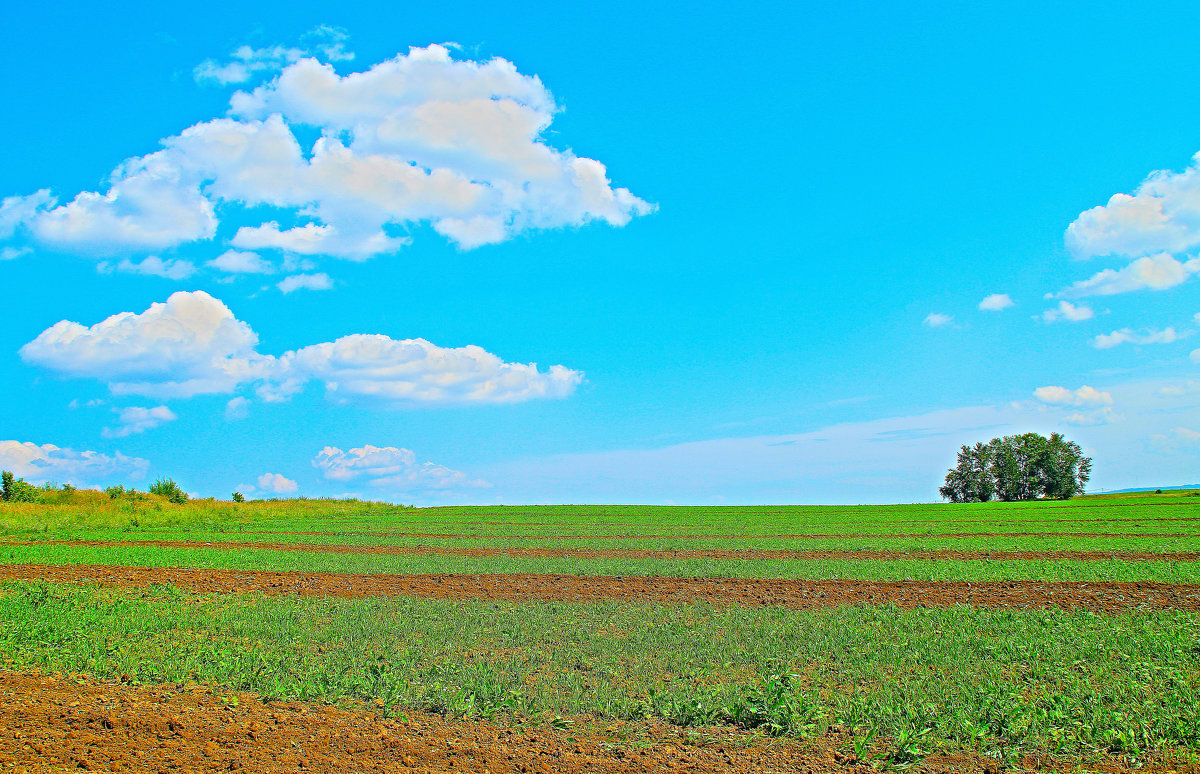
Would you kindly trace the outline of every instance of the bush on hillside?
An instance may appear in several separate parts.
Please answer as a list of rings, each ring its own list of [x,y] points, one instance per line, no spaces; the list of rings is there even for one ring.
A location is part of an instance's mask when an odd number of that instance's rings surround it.
[[[173,479],[167,478],[159,478],[149,488],[149,493],[165,498],[171,503],[182,504],[187,502],[188,496]]]
[[[42,490],[20,478],[16,478],[12,472],[3,470],[0,474],[0,499],[6,502],[37,502],[41,500]]]

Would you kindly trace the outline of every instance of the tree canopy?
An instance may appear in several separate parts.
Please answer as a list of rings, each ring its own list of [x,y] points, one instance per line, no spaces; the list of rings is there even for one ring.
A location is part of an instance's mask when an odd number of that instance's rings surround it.
[[[956,466],[947,472],[945,482],[938,492],[952,503],[985,502],[994,498],[1004,501],[1032,500],[1041,498],[1064,499],[1083,493],[1091,472],[1092,459],[1083,455],[1079,444],[1069,441],[1059,433],[1054,433],[1048,438],[1034,433],[993,438],[990,442],[960,447]]]

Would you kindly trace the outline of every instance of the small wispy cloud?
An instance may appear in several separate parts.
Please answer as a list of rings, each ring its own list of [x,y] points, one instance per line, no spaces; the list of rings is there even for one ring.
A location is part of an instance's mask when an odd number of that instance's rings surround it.
[[[1001,294],[997,293],[986,296],[978,305],[979,310],[986,311],[1001,311],[1015,305],[1009,294]]]

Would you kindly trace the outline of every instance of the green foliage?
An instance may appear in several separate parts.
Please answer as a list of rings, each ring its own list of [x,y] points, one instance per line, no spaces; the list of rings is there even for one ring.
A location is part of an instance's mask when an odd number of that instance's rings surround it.
[[[1054,433],[1048,438],[1032,433],[992,439],[988,444],[976,443],[973,447],[963,446],[959,449],[956,467],[948,471],[944,485],[938,490],[943,497],[953,503],[986,502],[994,497],[1007,502],[1041,499],[1067,499],[1083,493],[1091,473],[1092,459],[1083,456],[1079,444],[1066,440],[1060,433]]]
[[[175,504],[185,504],[188,500],[188,496],[172,478],[158,478],[149,488],[149,493],[162,497]]]
[[[0,498],[6,502],[15,502],[36,503],[42,500],[43,490],[18,478],[10,471],[1,471],[0,476]]]
[[[232,498],[233,502],[238,503],[244,503],[245,499],[244,495],[238,491],[232,492]]]
[[[126,488],[122,485],[114,485],[104,489],[104,492],[112,499],[116,500],[125,497],[127,493]]]
[[[1185,610],[1113,615],[1051,610],[842,608],[817,611],[707,606],[672,606],[633,602],[523,604],[399,598],[328,599],[185,594],[169,587],[132,591],[36,583],[8,584],[0,595],[0,660],[12,668],[88,673],[104,680],[128,674],[135,682],[208,682],[283,700],[369,702],[386,714],[418,709],[462,717],[567,717],[583,714],[616,719],[660,718],[682,726],[728,724],[778,736],[808,737],[825,733],[832,724],[853,730],[859,760],[881,757],[892,764],[909,764],[934,750],[961,745],[1006,760],[1015,753],[1085,754],[1098,751],[1140,756],[1180,747],[1200,749],[1200,618]]]

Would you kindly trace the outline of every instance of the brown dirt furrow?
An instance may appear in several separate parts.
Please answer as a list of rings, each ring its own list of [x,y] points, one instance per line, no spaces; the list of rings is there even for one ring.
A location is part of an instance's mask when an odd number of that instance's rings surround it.
[[[1028,581],[979,582],[889,581],[582,576],[543,574],[452,574],[416,575],[321,573],[82,565],[25,565],[0,565],[0,580],[38,580],[142,588],[162,583],[201,593],[257,592],[266,594],[346,597],[403,596],[443,599],[592,602],[617,599],[676,604],[699,603],[789,607],[795,609],[892,604],[903,608],[969,606],[985,608],[1043,608],[1084,609],[1107,612],[1174,609],[1200,610],[1200,584],[1171,584],[1144,582],[1050,582]]]
[[[909,532],[887,533],[880,532],[862,533],[671,533],[643,534],[591,534],[575,533],[553,534],[503,533],[441,533],[398,531],[350,531],[333,529],[324,531],[252,530],[248,529],[227,534],[254,535],[343,536],[476,540],[497,539],[593,540],[644,540],[667,539],[675,540],[748,539],[778,540],[783,539],[919,539],[934,540],[946,538],[1043,537],[1145,539],[1146,538],[1200,538],[1200,533],[1128,532],[1036,532],[1024,531],[1002,532]],[[150,533],[178,532],[178,530],[152,529],[143,532]]]
[[[0,771],[17,772],[75,771],[194,772],[242,771],[268,774],[304,772],[511,772],[616,773],[681,768],[697,772],[831,772],[844,770],[834,759],[834,751],[791,743],[773,743],[717,730],[715,742],[704,746],[681,746],[677,733],[662,726],[649,745],[617,745],[594,733],[473,721],[455,721],[421,713],[406,712],[403,719],[385,719],[368,712],[293,703],[264,702],[245,694],[218,694],[207,688],[144,687],[40,675],[0,673]],[[984,759],[973,769],[981,772]]]
[[[524,547],[512,548],[468,548],[413,546],[384,546],[333,544],[309,544],[237,541],[133,540],[123,541],[80,540],[51,540],[47,541],[3,541],[0,545],[61,545],[87,547],[155,547],[192,549],[254,550],[392,555],[545,558],[578,558],[772,560],[895,560],[1002,561],[1027,560],[1054,561],[1155,561],[1191,563],[1200,561],[1200,552],[1096,551],[977,551],[948,549],[920,551],[879,550],[693,549],[652,550],[644,549],[589,549]]]
[[[341,774],[346,771],[385,774],[420,772],[527,772],[541,774],[612,774],[670,770],[743,774],[790,771],[799,774],[870,774],[875,768],[854,758],[851,739],[838,731],[807,741],[775,740],[728,728],[709,728],[688,732],[659,723],[603,725],[587,717],[575,726],[564,730],[529,724],[453,720],[413,711],[388,719],[369,711],[290,702],[265,702],[254,696],[203,686],[142,686],[101,682],[81,677],[0,672],[0,771],[27,774],[55,771],[148,772],[236,772]],[[998,773],[997,762],[973,752],[932,755],[907,769],[915,774]],[[1200,765],[1154,757],[1138,759],[1137,772],[1198,774]],[[1075,771],[1079,762],[1029,755],[1021,762],[1026,769]],[[1096,762],[1088,769],[1122,774],[1134,770],[1116,758]]]

